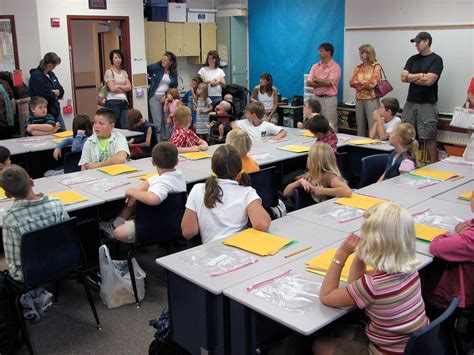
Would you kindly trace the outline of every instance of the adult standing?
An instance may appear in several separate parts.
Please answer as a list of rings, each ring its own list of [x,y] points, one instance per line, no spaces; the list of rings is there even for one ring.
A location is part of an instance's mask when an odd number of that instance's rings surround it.
[[[10,85],[6,80],[0,79],[0,139],[7,139],[11,138],[11,129],[14,125],[15,101],[14,93]]]
[[[178,82],[177,61],[174,53],[167,51],[164,54],[160,62],[147,66],[147,72],[150,78],[150,86],[148,92],[149,106],[152,119],[157,129],[158,141],[170,139],[172,129],[171,126],[167,125],[164,115],[163,106],[166,95],[166,91],[170,88],[177,88]]]
[[[416,37],[409,41],[414,42],[418,53],[409,58],[401,74],[401,81],[410,84],[407,99],[403,109],[402,117],[402,121],[411,123],[416,129],[419,140],[426,140],[426,144],[427,160],[434,162],[438,161],[437,144],[437,134],[438,112],[437,104],[438,96],[438,82],[443,69],[443,61],[441,57],[435,53],[431,51],[432,38],[430,34],[426,32],[419,32]]]
[[[375,92],[375,88],[381,77],[381,66],[377,63],[375,50],[373,46],[369,44],[364,44],[359,47],[359,56],[362,63],[358,65],[354,68],[352,77],[349,86],[356,89],[356,111],[357,133],[358,136],[366,136],[367,132],[367,129],[371,129],[374,123],[373,112],[379,108],[379,100],[376,96]]]
[[[122,52],[118,49],[114,49],[109,54],[109,58],[112,66],[104,73],[104,82],[106,83],[108,90],[107,98],[105,106],[113,110],[115,114],[118,125],[118,128],[127,129],[128,127],[128,115],[129,105],[126,93],[131,90],[131,84],[127,72],[122,69],[124,63],[123,60],[124,57]]]
[[[60,123],[61,127],[60,131],[67,130],[61,113],[59,99],[62,99],[64,95],[64,90],[53,70],[61,63],[60,57],[56,54],[52,52],[47,52],[41,60],[38,67],[30,70],[29,88],[31,97],[38,96],[45,98],[48,103],[47,109],[48,113],[54,117],[56,121]]]
[[[208,93],[209,97],[214,105],[222,100],[222,88],[226,85],[225,76],[225,72],[219,67],[220,63],[220,58],[216,50],[212,50],[208,52],[205,64],[205,66],[198,71],[198,75],[202,78],[204,83],[208,85]]]
[[[306,85],[313,88],[313,92],[316,98],[321,104],[322,109],[321,114],[327,118],[337,133],[338,128],[337,99],[338,89],[338,85],[341,74],[340,66],[333,60],[334,48],[331,43],[323,43],[318,47],[320,62],[313,65],[307,79]]]

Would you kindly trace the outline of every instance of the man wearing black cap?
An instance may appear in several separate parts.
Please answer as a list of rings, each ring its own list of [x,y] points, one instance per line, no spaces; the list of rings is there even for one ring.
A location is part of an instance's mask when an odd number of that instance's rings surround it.
[[[437,146],[437,133],[438,111],[437,107],[438,95],[438,81],[443,70],[443,61],[440,56],[431,51],[432,38],[430,34],[426,32],[419,32],[416,37],[410,40],[416,47],[418,53],[409,58],[401,74],[401,81],[410,84],[407,99],[403,109],[402,121],[410,123],[416,128],[419,139],[426,140],[426,145],[427,157],[432,163],[438,161]]]

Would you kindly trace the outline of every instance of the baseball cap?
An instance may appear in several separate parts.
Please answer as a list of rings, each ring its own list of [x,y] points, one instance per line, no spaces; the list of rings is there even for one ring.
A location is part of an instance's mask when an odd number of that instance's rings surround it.
[[[428,40],[432,41],[432,39],[431,35],[427,32],[421,32],[417,34],[415,38],[411,39],[410,42],[419,42],[423,40]]]

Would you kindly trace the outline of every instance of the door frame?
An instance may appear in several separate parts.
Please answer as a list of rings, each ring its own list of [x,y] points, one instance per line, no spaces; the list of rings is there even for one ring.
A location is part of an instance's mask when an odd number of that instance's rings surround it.
[[[77,115],[77,107],[76,102],[77,102],[75,86],[75,77],[72,42],[72,31],[71,22],[74,21],[88,20],[103,21],[121,21],[122,27],[121,26],[122,34],[122,46],[121,50],[124,56],[125,62],[123,69],[126,70],[129,76],[129,80],[132,81],[131,78],[132,73],[131,70],[131,63],[132,59],[131,55],[130,38],[130,21],[128,16],[99,16],[77,15],[67,15],[68,44],[70,61],[71,79],[73,93],[72,98],[73,98],[74,114]],[[127,95],[129,101],[130,107],[133,107],[133,96],[132,94],[133,86],[132,89]]]
[[[18,44],[16,34],[15,20],[15,16],[13,15],[0,15],[0,19],[5,20],[10,20],[10,24],[12,35],[12,39],[14,52],[15,68],[17,70],[21,69],[20,68],[18,50]]]

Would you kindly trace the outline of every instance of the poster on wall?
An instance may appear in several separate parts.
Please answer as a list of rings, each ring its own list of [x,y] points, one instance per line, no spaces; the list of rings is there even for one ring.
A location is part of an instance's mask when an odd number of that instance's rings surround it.
[[[101,9],[106,10],[107,8],[107,1],[105,0],[88,0],[89,2],[89,9]]]

